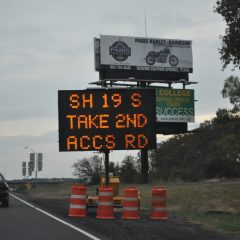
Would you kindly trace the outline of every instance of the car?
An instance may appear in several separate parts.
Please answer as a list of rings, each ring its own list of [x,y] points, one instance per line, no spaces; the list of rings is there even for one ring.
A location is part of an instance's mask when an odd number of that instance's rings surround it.
[[[3,207],[8,207],[9,205],[9,187],[3,175],[0,172],[0,202],[1,202]]]

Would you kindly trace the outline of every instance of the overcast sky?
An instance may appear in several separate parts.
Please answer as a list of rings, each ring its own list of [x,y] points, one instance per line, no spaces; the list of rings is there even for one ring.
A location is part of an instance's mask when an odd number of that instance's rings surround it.
[[[191,124],[190,128],[194,127],[205,120],[210,119],[214,116],[218,108],[231,107],[227,100],[222,98],[220,93],[225,79],[232,74],[236,75],[240,72],[231,72],[230,68],[223,72],[218,52],[220,45],[219,35],[224,34],[225,24],[220,15],[213,12],[215,0],[171,0],[167,1],[159,0],[107,0],[103,1],[97,0],[84,1],[77,0],[0,0],[0,125],[0,172],[3,172],[8,179],[21,178],[21,162],[29,160],[30,151],[23,148],[28,145],[36,152],[42,152],[44,157],[43,162],[44,171],[39,174],[40,177],[72,177],[72,166],[76,159],[94,154],[90,152],[64,153],[58,153],[58,122],[57,91],[66,89],[85,89],[89,82],[98,81],[98,74],[94,69],[93,37],[98,37],[102,34],[111,35],[145,37],[145,20],[144,13],[146,8],[147,30],[148,37],[157,38],[188,39],[193,41],[193,74],[190,74],[190,81],[195,81],[199,84],[188,87],[195,89],[195,97],[198,101],[195,106],[196,118],[196,124]],[[120,161],[129,152],[123,151],[117,151],[110,154],[110,161]]]

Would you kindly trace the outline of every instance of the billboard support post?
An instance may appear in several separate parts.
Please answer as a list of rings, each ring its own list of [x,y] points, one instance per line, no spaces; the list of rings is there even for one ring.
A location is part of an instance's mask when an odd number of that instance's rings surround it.
[[[141,152],[141,182],[144,183],[148,183],[148,172],[149,168],[148,157],[148,149],[142,149]]]
[[[148,159],[148,149],[141,149],[141,182],[144,183],[148,183],[148,169],[149,171],[148,166],[149,166]],[[140,82],[140,87],[147,87],[147,86],[146,82]]]

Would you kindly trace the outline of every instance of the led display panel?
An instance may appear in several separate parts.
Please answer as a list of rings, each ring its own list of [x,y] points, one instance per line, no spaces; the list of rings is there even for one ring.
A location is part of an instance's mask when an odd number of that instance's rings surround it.
[[[154,89],[148,89],[134,88],[128,89],[124,88],[112,88],[108,89],[67,90],[58,91],[59,128],[59,151],[95,151],[141,149],[152,149],[156,148],[156,98]]]

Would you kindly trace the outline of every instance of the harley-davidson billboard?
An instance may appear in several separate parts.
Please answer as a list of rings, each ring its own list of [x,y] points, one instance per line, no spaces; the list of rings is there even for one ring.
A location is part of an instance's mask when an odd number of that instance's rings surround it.
[[[192,41],[188,40],[164,39],[133,37],[102,35],[100,37],[100,69],[113,70],[147,71],[154,72],[165,72],[192,73],[193,69],[192,52]]]

